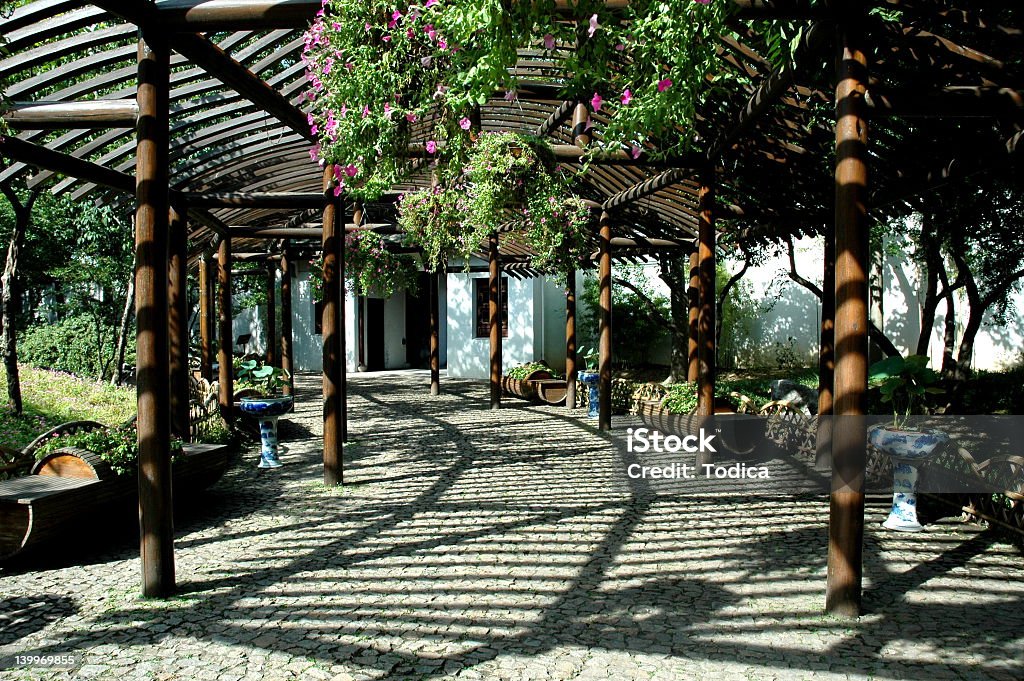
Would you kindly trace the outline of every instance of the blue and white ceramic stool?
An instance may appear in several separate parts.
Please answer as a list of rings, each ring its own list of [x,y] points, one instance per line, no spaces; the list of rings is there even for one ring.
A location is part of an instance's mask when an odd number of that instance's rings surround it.
[[[588,397],[588,418],[598,418],[599,414],[599,373],[583,371],[578,373],[578,380],[589,388]]]
[[[261,441],[261,454],[258,467],[262,469],[277,468],[283,465],[278,456],[278,446],[277,423],[280,416],[288,412],[292,405],[293,398],[289,396],[273,398],[242,398],[240,407],[243,412],[257,419],[260,425]]]
[[[906,532],[919,532],[924,528],[917,519],[917,487],[919,476],[918,466],[926,462],[933,456],[940,446],[949,440],[949,436],[944,433],[931,431],[910,431],[879,427],[869,431],[869,441],[874,447],[890,456],[893,466],[893,500],[890,514],[882,526],[888,529]]]

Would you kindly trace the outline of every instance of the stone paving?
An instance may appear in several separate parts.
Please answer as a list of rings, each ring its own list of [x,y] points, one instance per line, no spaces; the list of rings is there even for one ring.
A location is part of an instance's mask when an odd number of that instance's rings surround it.
[[[827,513],[826,499],[710,498],[658,493],[625,477],[622,456],[581,414],[512,400],[498,413],[488,410],[486,384],[445,379],[443,396],[430,399],[421,371],[350,376],[350,431],[343,490],[323,488],[318,460],[319,400],[314,377],[303,377],[303,401],[281,429],[289,443],[282,470],[258,473],[251,453],[178,519],[176,550],[179,596],[161,602],[138,599],[139,568],[135,544],[126,528],[107,527],[102,549],[75,541],[0,569],[0,653],[80,654],[75,670],[20,669],[0,672],[2,678],[159,679],[665,679],[1024,679],[1024,586],[1020,548],[979,527],[946,517],[916,536],[878,530],[887,509],[881,500],[870,505],[866,543],[865,615],[855,622],[823,616]]]

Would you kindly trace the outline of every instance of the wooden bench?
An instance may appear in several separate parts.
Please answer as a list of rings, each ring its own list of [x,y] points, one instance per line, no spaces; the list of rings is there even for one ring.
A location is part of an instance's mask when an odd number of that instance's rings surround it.
[[[0,482],[0,560],[5,560],[29,548],[76,529],[85,530],[96,526],[98,517],[113,510],[121,509],[137,498],[138,481],[136,476],[115,476],[108,466],[94,452],[70,447],[56,450],[36,463],[30,475]],[[182,455],[173,464],[173,482],[176,498],[205,488],[214,483],[225,471],[229,462],[229,448],[223,445],[185,445]]]

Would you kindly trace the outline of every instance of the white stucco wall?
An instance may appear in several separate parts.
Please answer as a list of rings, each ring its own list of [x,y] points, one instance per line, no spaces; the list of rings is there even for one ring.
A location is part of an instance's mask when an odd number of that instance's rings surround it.
[[[489,338],[474,338],[473,279],[487,279],[486,273],[463,273],[454,268],[447,276],[447,365],[448,375],[454,377],[486,379],[489,375]],[[502,339],[502,356],[503,368],[534,360],[536,354],[535,337],[536,333],[534,296],[538,282],[529,279],[523,280],[507,277],[509,309],[508,337]]]

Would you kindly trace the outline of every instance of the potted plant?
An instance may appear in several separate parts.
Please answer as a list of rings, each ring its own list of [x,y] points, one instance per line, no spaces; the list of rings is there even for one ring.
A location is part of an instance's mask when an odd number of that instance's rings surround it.
[[[599,414],[599,375],[598,371],[599,353],[596,347],[581,346],[576,353],[583,367],[578,374],[578,380],[588,387],[588,418],[597,418]]]
[[[944,392],[934,385],[938,380],[938,374],[928,367],[928,357],[919,355],[905,357],[895,356],[877,362],[869,368],[869,382],[879,388],[882,402],[890,404],[893,411],[892,425],[876,426],[869,431],[869,444],[890,457],[893,463],[894,493],[891,513],[882,526],[892,530],[915,532],[923,529],[918,520],[916,510],[916,491],[919,474],[917,466],[930,458],[940,446],[950,439],[944,432],[915,428],[909,423],[911,415],[924,412],[926,395]]]
[[[286,413],[292,408],[293,401],[291,396],[277,397],[277,393],[286,383],[289,377],[288,373],[279,368],[268,365],[262,365],[255,360],[247,360],[236,364],[236,378],[241,388],[253,391],[254,395],[241,398],[240,411],[257,419],[260,425],[261,445],[261,454],[258,468],[277,468],[283,465],[278,457],[277,422],[280,416]]]

